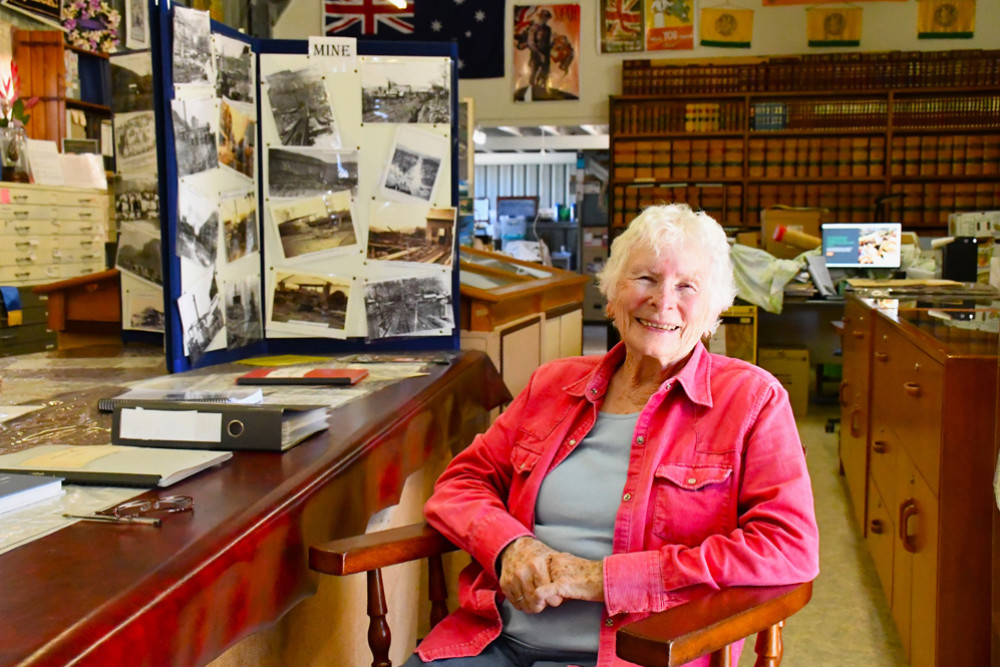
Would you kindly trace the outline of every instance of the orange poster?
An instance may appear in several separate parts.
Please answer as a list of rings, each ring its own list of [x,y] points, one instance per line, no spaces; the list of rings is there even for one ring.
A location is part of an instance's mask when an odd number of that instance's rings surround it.
[[[576,4],[558,4],[554,5],[514,5],[514,32],[513,71],[514,101],[563,100],[579,100],[580,88],[578,61],[580,34],[580,7]]]
[[[694,21],[693,0],[648,0],[645,7],[646,43],[646,51],[694,49]]]

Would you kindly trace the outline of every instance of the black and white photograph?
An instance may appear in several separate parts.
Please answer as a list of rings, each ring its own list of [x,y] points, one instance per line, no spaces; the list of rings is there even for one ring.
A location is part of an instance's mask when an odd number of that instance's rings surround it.
[[[130,50],[148,49],[150,46],[149,25],[148,4],[147,0],[125,0],[125,47]]]
[[[350,279],[311,273],[297,273],[276,271],[269,321],[290,324],[308,325],[316,328],[318,332],[323,329],[344,330],[350,292]]]
[[[448,139],[443,136],[415,129],[410,126],[403,125],[398,127],[393,147],[381,179],[381,194],[384,198],[400,201],[419,201],[430,202],[433,197],[435,185],[449,151]]]
[[[111,78],[111,103],[112,111],[117,114],[138,111],[151,111],[154,107],[153,92],[154,88],[151,53],[147,52],[112,54],[109,58]]]
[[[218,160],[220,165],[230,168],[250,179],[254,177],[256,130],[256,116],[255,107],[251,104],[222,99],[221,104],[218,141]]]
[[[374,202],[370,209],[367,257],[374,260],[424,263],[448,266],[452,265],[456,209],[432,207],[424,205],[393,202]]]
[[[364,57],[361,69],[362,101],[362,122],[407,123],[450,123],[450,91],[451,69],[449,59],[439,59],[435,65],[430,58],[380,57]]]
[[[220,336],[221,341],[213,341],[223,328],[224,321],[218,285],[214,274],[206,274],[204,278],[196,283],[189,291],[182,293],[177,302],[181,323],[185,354],[195,361],[208,351],[223,348],[225,344],[224,336]]]
[[[218,154],[216,142],[216,127],[218,123],[218,101],[214,99],[172,99],[171,104],[175,141],[178,177],[184,177],[218,167]]]
[[[216,80],[212,55],[212,44],[209,12],[187,8],[179,5],[175,5],[173,27],[173,84],[198,84],[215,86]]]
[[[159,221],[159,198],[158,183],[154,176],[131,177],[119,175],[115,178],[114,199],[116,217],[119,222],[128,222],[140,220]]]
[[[367,316],[368,338],[373,339],[409,335],[437,335],[451,330],[454,324],[450,272],[436,275],[368,282],[365,287],[365,304]]]
[[[357,245],[357,236],[354,225],[350,191],[340,191],[325,195],[285,202],[270,202],[271,217],[279,236],[285,259],[293,259]]]
[[[126,290],[124,298],[125,308],[126,328],[133,330],[140,330],[156,332],[164,332],[165,317],[162,291],[150,291]]]
[[[117,170],[121,173],[156,173],[156,143],[155,112],[150,110],[116,114],[113,118],[116,164]]]
[[[235,281],[224,283],[224,311],[225,315],[227,348],[243,347],[262,338],[261,297],[259,275],[245,277]]]
[[[220,34],[214,34],[212,38],[217,80],[216,89],[217,96],[240,102],[253,103],[255,98],[254,71],[254,58],[249,44]]]
[[[328,96],[321,71],[313,67],[299,70],[285,70],[266,76],[267,95],[275,126],[281,146],[312,146],[330,148],[340,148],[339,132],[333,110]]]
[[[231,263],[247,255],[258,251],[259,247],[256,196],[252,190],[229,195],[225,195],[220,198],[220,213],[222,221],[226,258],[227,262]]]
[[[341,151],[311,148],[283,148],[269,147],[268,152],[268,179],[269,197],[305,197],[343,190],[350,190],[352,197],[356,197],[358,184],[358,160],[356,151]]]
[[[162,286],[162,255],[159,223],[147,220],[123,222],[118,237],[118,246],[115,266],[121,271],[131,274],[145,281]]]
[[[179,184],[177,199],[178,213],[176,247],[177,254],[205,267],[215,266],[219,234],[219,213],[217,205],[210,199],[189,185],[183,182]]]

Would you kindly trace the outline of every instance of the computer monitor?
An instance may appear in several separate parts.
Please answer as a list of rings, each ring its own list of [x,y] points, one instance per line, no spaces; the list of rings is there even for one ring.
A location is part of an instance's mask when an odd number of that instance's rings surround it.
[[[483,197],[479,198],[475,198],[473,202],[473,219],[477,222],[489,222],[490,200],[488,197]]]
[[[826,223],[821,226],[822,244],[822,251],[827,268],[862,268],[867,269],[878,268],[899,269],[901,257],[900,251],[902,231],[900,223],[869,223]]]

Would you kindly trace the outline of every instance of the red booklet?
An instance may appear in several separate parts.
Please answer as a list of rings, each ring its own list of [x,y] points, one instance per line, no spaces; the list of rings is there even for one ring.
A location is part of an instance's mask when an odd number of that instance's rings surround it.
[[[320,368],[296,366],[289,367],[267,368],[255,369],[237,378],[237,384],[258,385],[290,385],[294,384],[317,385],[352,385],[357,383],[370,373],[365,369],[339,368]]]

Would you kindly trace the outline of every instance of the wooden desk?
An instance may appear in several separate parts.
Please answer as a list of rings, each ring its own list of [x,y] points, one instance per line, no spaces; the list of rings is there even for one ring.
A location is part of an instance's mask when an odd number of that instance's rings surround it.
[[[229,463],[152,494],[187,494],[195,499],[195,512],[169,516],[161,528],[81,522],[0,556],[0,665],[203,665],[245,636],[276,621],[296,603],[316,591],[317,576],[308,569],[308,545],[363,532],[371,514],[397,501],[404,479],[437,449],[459,450],[486,426],[489,410],[509,397],[486,355],[466,351],[448,366],[433,366],[430,376],[405,379],[330,412],[331,428],[284,453],[237,452]],[[9,432],[0,451],[13,451],[17,439]],[[91,421],[107,426],[106,416],[94,414]]]
[[[101,272],[79,276],[52,283],[34,286],[33,292],[48,295],[48,327],[57,332],[57,348],[62,349],[94,345],[121,344],[121,314],[120,277],[118,269],[111,269]]]

